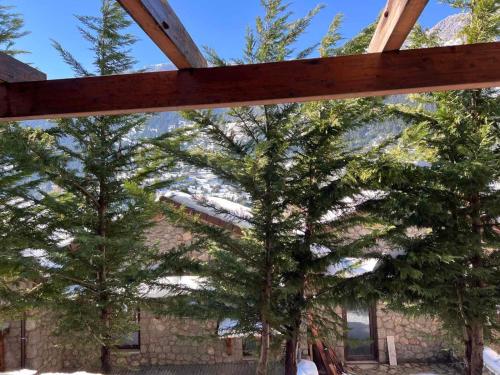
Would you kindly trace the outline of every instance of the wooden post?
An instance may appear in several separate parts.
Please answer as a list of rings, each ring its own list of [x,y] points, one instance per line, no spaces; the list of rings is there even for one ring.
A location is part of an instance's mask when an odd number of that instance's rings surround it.
[[[226,349],[226,353],[229,357],[230,356],[233,354],[233,339],[231,338],[227,338],[225,339]]]
[[[192,69],[164,72],[142,73],[31,82],[0,84],[0,120],[12,121],[30,119],[88,116],[145,112],[156,112],[208,108],[217,108],[310,101],[462,89],[474,89],[500,86],[500,42],[458,46],[429,48],[359,55],[211,68]]]
[[[33,81],[37,81],[46,80],[46,75],[32,67],[0,51],[0,82],[14,82]]]
[[[387,4],[383,11],[375,32],[368,49],[368,53],[391,51],[400,49],[429,0],[388,0]]]
[[[390,366],[397,366],[397,358],[395,344],[395,337],[393,336],[387,336],[388,354],[389,358],[389,362]]]
[[[4,338],[4,334],[2,330],[0,330],[0,372],[2,372],[6,370],[5,365],[5,353]]]
[[[152,40],[179,69],[190,68],[200,68],[208,65],[205,59],[177,16],[166,0],[117,0]]]

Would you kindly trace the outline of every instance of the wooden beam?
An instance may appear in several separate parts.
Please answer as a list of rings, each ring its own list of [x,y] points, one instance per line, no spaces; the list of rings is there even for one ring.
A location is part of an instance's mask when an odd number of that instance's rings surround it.
[[[152,40],[179,69],[190,68],[201,68],[207,66],[207,62],[175,13],[166,0],[117,0]]]
[[[427,4],[429,0],[388,0],[368,49],[368,53],[373,53],[397,50],[402,46],[423,10]]]
[[[408,50],[382,53],[259,64],[148,73],[29,82],[0,84],[0,118],[10,120],[151,112],[266,104],[413,93],[457,89],[468,89],[500,86],[500,42],[469,45]]]
[[[0,82],[12,82],[31,81],[35,81],[46,80],[47,78],[45,74],[26,64],[0,51]]]

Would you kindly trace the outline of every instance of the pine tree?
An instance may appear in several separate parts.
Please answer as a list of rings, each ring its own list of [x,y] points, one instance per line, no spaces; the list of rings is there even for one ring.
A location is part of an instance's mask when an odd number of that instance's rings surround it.
[[[288,146],[288,134],[291,118],[297,113],[298,104],[235,108],[223,114],[211,111],[186,112],[186,118],[196,124],[198,134],[216,145],[213,151],[193,148],[187,152],[177,153],[183,160],[198,167],[209,169],[229,183],[239,187],[252,201],[252,227],[245,231],[243,238],[234,241],[225,239],[223,233],[211,234],[217,249],[213,254],[212,265],[221,264],[220,272],[211,274],[212,282],[218,285],[218,290],[227,291],[226,298],[232,300],[228,314],[239,315],[242,329],[255,331],[256,324],[260,325],[261,344],[257,374],[266,374],[269,360],[270,341],[275,309],[273,294],[279,283],[275,270],[279,268],[278,264],[282,261],[286,241],[282,234],[291,231],[290,222],[286,218],[282,195],[285,180],[284,175]],[[241,64],[281,61],[294,57],[301,58],[308,56],[316,46],[295,53],[294,45],[320,8],[316,8],[303,18],[291,22],[288,7],[279,0],[261,0],[266,16],[257,18],[255,31],[249,28],[246,38],[246,46],[242,58],[232,61]],[[209,60],[214,65],[228,64],[212,50],[208,50]],[[197,231],[206,236],[208,229]],[[163,146],[168,153],[173,151],[167,146]],[[239,285],[234,283],[235,279],[241,280]]]
[[[111,372],[111,351],[116,344],[136,328],[132,316],[143,301],[142,288],[159,275],[160,270],[155,266],[161,261],[156,246],[146,244],[146,232],[154,223],[154,218],[158,213],[155,195],[156,185],[151,177],[153,173],[162,173],[162,168],[148,161],[148,150],[136,135],[148,119],[146,115],[126,115],[122,116],[98,116],[57,120],[43,135],[51,140],[45,149],[40,150],[26,142],[27,167],[35,168],[40,176],[50,182],[49,192],[40,192],[43,196],[40,202],[47,220],[45,236],[53,241],[42,248],[43,259],[38,258],[38,268],[45,277],[45,282],[40,292],[46,302],[59,319],[58,331],[66,336],[69,331],[73,346],[81,342],[100,349],[101,368],[104,373]],[[78,76],[121,74],[133,68],[134,60],[130,54],[130,48],[136,40],[124,30],[131,24],[121,7],[113,0],[101,0],[100,16],[78,16],[81,32],[94,54],[93,68],[86,68],[69,52],[55,41],[54,46]],[[164,168],[170,168],[170,163],[164,163]]]
[[[303,120],[297,123],[294,147],[294,154],[288,169],[288,183],[283,195],[295,218],[295,230],[290,233],[289,262],[282,272],[283,277],[279,303],[281,326],[285,328],[283,334],[287,340],[285,362],[286,374],[295,374],[297,370],[297,352],[301,327],[305,323],[323,332],[342,334],[342,324],[335,312],[336,307],[345,306],[356,292],[358,280],[346,279],[347,270],[341,271],[343,262],[347,257],[360,259],[369,256],[369,248],[374,245],[375,237],[369,234],[353,238],[349,233],[369,224],[369,218],[356,212],[357,201],[363,199],[363,186],[352,171],[358,159],[363,158],[364,153],[350,148],[346,140],[347,134],[364,123],[373,113],[374,100],[354,100],[306,104],[303,109]],[[327,269],[337,267],[340,272],[333,274],[326,273]]]
[[[189,112],[184,115],[196,126],[186,132],[198,132],[197,136],[215,145],[212,152],[200,147],[176,150],[169,143],[171,138],[156,143],[167,152],[174,152],[183,161],[201,168],[209,169],[228,183],[238,187],[247,194],[252,208],[252,216],[244,218],[216,207],[211,207],[251,226],[243,228],[242,235],[236,236],[227,229],[215,228],[172,207],[166,210],[168,216],[194,233],[209,250],[212,260],[197,270],[207,281],[204,289],[192,291],[177,307],[181,315],[202,318],[231,318],[240,322],[232,331],[252,335],[261,326],[261,352],[258,373],[265,373],[271,330],[277,343],[287,340],[286,374],[297,373],[297,342],[304,316],[315,309],[323,311],[314,320],[335,330],[340,324],[332,309],[347,298],[346,287],[352,286],[349,296],[355,295],[357,280],[347,284],[343,274],[324,276],[327,266],[338,265],[347,256],[363,257],[373,241],[372,235],[345,243],[346,230],[367,220],[353,213],[347,200],[361,193],[361,182],[346,170],[366,152],[349,147],[348,136],[350,132],[375,118],[380,101],[376,99],[355,100],[231,109],[227,113],[211,112]],[[292,50],[290,42],[296,38],[318,10],[314,10],[304,19],[290,24],[302,28],[292,32],[293,38],[282,35],[288,29],[286,7],[275,1],[264,2],[266,13],[264,20],[257,19],[257,36],[249,31],[244,56],[238,63],[266,62],[284,58],[283,51]],[[336,45],[341,38],[337,31],[342,18],[337,16],[321,45],[321,56],[343,55],[366,48],[374,29],[372,25],[339,49]],[[321,246],[336,250],[323,257],[317,257],[314,250]],[[329,221],[324,218],[333,210],[347,211]],[[211,63],[218,64],[227,63],[210,50]],[[305,58],[313,48],[298,54]],[[326,309],[331,313],[327,318]]]
[[[21,15],[12,12],[13,7],[4,5],[0,5],[0,51],[11,56],[27,52],[21,50],[13,49],[16,41],[24,36],[28,34],[28,32],[23,30],[24,26],[24,21]]]
[[[405,120],[409,126],[397,146],[392,146],[381,159],[376,179],[388,193],[384,199],[369,204],[373,210],[389,226],[388,240],[404,254],[386,262],[377,281],[386,287],[387,297],[394,306],[411,312],[428,314],[438,317],[452,334],[463,341],[466,375],[482,375],[484,339],[498,326],[496,315],[500,297],[500,241],[498,221],[500,205],[498,184],[500,180],[499,126],[498,121],[500,110],[497,92],[491,89],[431,93],[413,96],[413,102],[390,106],[394,115]],[[498,39],[498,3],[491,0],[449,1],[453,5],[470,12],[470,20],[460,35],[466,43],[486,42]],[[416,41],[430,45],[440,42],[419,31]]]
[[[39,239],[37,231],[37,219],[35,205],[37,200],[31,193],[33,188],[39,185],[41,181],[35,178],[30,178],[34,170],[24,170],[15,162],[14,153],[22,156],[23,150],[16,144],[17,139],[15,135],[17,127],[14,123],[3,124],[0,130],[0,254],[2,261],[0,265],[0,321],[8,316],[24,308],[28,300],[28,290],[33,292],[34,288],[20,289],[20,284],[37,276],[29,272],[29,260],[22,257],[22,252],[36,243]],[[17,40],[28,33],[23,30],[24,22],[21,16],[12,12],[12,7],[0,6],[0,51],[12,55],[22,52],[13,48]]]
[[[32,259],[25,257],[30,251],[46,244],[43,227],[46,223],[46,219],[40,213],[40,195],[36,192],[43,186],[44,180],[36,175],[36,169],[25,166],[22,160],[26,160],[26,149],[19,141],[19,134],[27,135],[25,130],[14,124],[5,124],[0,131],[0,234],[0,254],[2,261],[0,265],[0,312],[2,319],[17,314],[32,305],[37,299],[37,290],[40,278]],[[39,133],[32,134],[29,141],[33,147],[44,148],[46,139]]]
[[[324,332],[335,332],[342,335],[342,323],[334,310],[338,306],[347,304],[358,292],[359,280],[344,277],[349,270],[340,271],[344,260],[348,257],[360,259],[370,256],[370,247],[375,244],[376,232],[352,238],[349,233],[369,224],[370,218],[355,211],[365,192],[363,184],[352,170],[357,168],[358,161],[364,159],[370,151],[370,146],[354,147],[348,138],[352,132],[378,120],[382,103],[380,99],[362,99],[315,102],[301,105],[290,135],[290,154],[283,197],[293,214],[296,227],[290,234],[290,262],[283,271],[280,306],[281,326],[286,328],[283,333],[287,339],[285,366],[285,374],[297,374],[297,351],[301,326],[305,323],[310,324]],[[338,31],[341,24],[341,15],[333,19],[328,35],[322,41],[320,50],[322,57],[343,55],[366,49],[374,29],[371,25],[341,47],[336,46],[342,38]],[[340,269],[337,274],[324,274],[329,267]],[[364,284],[364,294],[369,295]]]

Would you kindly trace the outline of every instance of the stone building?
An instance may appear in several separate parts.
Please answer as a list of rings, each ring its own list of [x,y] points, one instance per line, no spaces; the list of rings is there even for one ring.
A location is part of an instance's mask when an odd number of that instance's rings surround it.
[[[130,368],[142,366],[177,364],[213,364],[256,360],[255,338],[231,337],[219,337],[220,321],[199,321],[154,315],[148,311],[140,311],[139,330],[123,346],[114,350],[113,361],[116,366]],[[398,362],[419,362],[438,361],[443,353],[444,343],[438,322],[428,318],[411,318],[386,309],[382,303],[359,310],[348,310],[337,307],[337,312],[346,322],[350,329],[349,337],[360,342],[351,346],[339,338],[332,344],[338,356],[345,361],[379,362],[386,363],[388,359],[387,336],[394,336]],[[22,320],[8,322],[0,331],[0,367],[9,370],[23,367],[46,371],[95,370],[99,368],[99,351],[80,348],[67,348],[52,332],[54,325],[53,317],[47,312],[31,312]],[[187,195],[177,194],[168,198],[201,216],[205,220],[215,225],[221,225],[231,229],[236,235],[245,224],[242,219],[250,214],[247,208],[219,199],[211,201],[222,209],[236,212],[237,221],[190,199]],[[160,217],[155,227],[148,234],[149,241],[159,244],[164,252],[192,240],[191,234]],[[206,254],[197,254],[199,258],[206,259]],[[307,355],[308,347],[301,350]]]

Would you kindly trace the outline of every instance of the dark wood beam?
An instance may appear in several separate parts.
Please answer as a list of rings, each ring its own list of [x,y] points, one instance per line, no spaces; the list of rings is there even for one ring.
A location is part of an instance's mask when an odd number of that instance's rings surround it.
[[[500,86],[500,42],[469,45],[408,50],[370,54],[248,65],[97,77],[0,84],[0,118],[10,120],[151,112],[266,104],[400,94],[457,89],[468,89]]]
[[[402,46],[428,2],[428,0],[388,0],[385,8],[383,11],[375,32],[368,49],[368,53],[373,53],[397,50]]]
[[[12,82],[31,81],[35,81],[46,80],[47,78],[45,74],[26,64],[0,51],[0,82]]]
[[[207,66],[207,62],[175,13],[166,0],[117,0],[153,41],[179,69],[190,68],[201,68]]]

